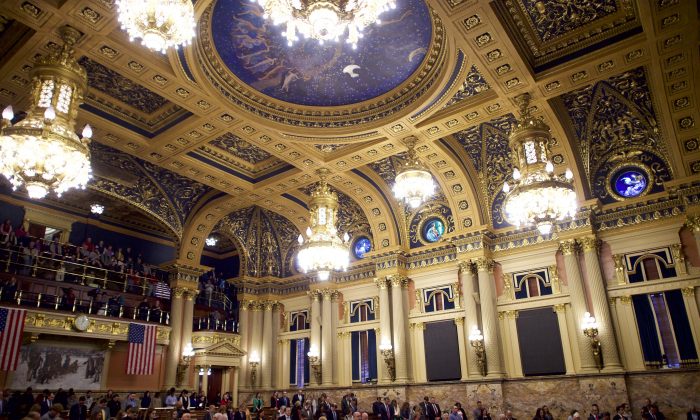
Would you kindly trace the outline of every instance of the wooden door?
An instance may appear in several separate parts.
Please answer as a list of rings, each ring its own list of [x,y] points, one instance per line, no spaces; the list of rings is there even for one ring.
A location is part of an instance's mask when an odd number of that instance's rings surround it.
[[[207,399],[211,405],[217,395],[221,395],[222,388],[223,370],[221,367],[211,367],[211,374],[208,379]]]

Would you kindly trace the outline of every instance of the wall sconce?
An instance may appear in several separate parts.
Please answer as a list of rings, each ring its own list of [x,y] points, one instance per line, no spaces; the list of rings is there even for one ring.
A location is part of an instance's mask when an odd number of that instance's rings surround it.
[[[199,376],[204,376],[205,372],[203,367],[200,367],[199,370]],[[208,368],[206,372],[207,376],[210,376],[211,374],[211,368]]]
[[[385,363],[389,374],[392,381],[395,381],[395,358],[393,348],[391,344],[387,342],[382,342],[379,347],[380,352],[383,357]]]
[[[602,348],[601,344],[597,337],[599,332],[598,329],[598,325],[594,317],[587,311],[584,315],[582,322],[583,334],[591,340],[591,349],[597,369],[600,371],[604,365],[603,363]]]
[[[485,349],[484,338],[481,332],[477,326],[473,326],[473,327],[469,336],[469,340],[472,347],[474,348],[477,366],[479,367],[482,376],[487,376],[487,365]]]
[[[320,384],[322,379],[321,376],[321,368],[320,355],[318,351],[315,347],[311,347],[307,354],[311,368],[313,370],[316,382]]]
[[[176,375],[176,379],[177,385],[181,385],[184,379],[184,376],[191,361],[195,354],[194,350],[191,343],[186,345],[183,351],[181,360],[177,367]]]
[[[252,351],[249,361],[249,365],[251,369],[250,373],[251,385],[253,387],[254,387],[256,382],[256,378],[257,368],[260,363],[260,358],[257,352],[255,350],[253,353]]]

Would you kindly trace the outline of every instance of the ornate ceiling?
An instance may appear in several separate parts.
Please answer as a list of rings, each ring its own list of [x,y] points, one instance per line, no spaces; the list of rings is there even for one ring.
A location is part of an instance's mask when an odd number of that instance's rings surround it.
[[[665,0],[638,2],[627,0],[494,0],[397,0],[398,9],[360,41],[357,52],[346,46],[301,42],[290,48],[283,43],[279,29],[264,22],[253,4],[246,1],[196,0],[197,36],[192,46],[162,56],[131,42],[118,26],[115,0],[8,0],[0,4],[0,105],[12,104],[16,110],[26,109],[32,63],[61,44],[56,29],[67,23],[84,33],[75,48],[89,75],[89,92],[79,114],[80,124],[88,122],[95,128],[93,158],[98,177],[91,188],[132,203],[171,231],[183,257],[198,263],[205,237],[213,230],[228,238],[248,260],[243,268],[249,276],[284,276],[296,273],[290,261],[291,238],[307,227],[307,194],[319,168],[331,169],[330,185],[340,193],[342,228],[371,238],[373,255],[398,251],[410,254],[444,246],[446,240],[514,231],[503,219],[501,186],[512,170],[506,141],[517,110],[512,98],[527,91],[533,95],[532,111],[552,128],[555,171],[573,168],[581,204],[599,200],[602,209],[633,205],[666,196],[671,186],[698,179],[700,156],[698,141],[698,12],[696,2]],[[401,140],[409,135],[418,137],[417,154],[427,163],[439,187],[435,198],[414,212],[397,203],[391,191],[394,168],[406,149]],[[641,197],[627,198],[613,192],[613,176],[623,170],[647,172],[650,186]],[[419,234],[432,216],[444,222],[443,242],[426,243]],[[269,231],[266,241],[283,251],[271,261],[262,242]],[[256,235],[240,231],[240,222],[255,219]]]

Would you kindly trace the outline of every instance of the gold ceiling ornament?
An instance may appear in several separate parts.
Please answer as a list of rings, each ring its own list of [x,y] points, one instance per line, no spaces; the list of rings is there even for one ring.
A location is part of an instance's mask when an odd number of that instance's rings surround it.
[[[322,45],[326,42],[338,42],[341,38],[346,36],[346,43],[351,44],[353,49],[357,49],[358,40],[363,37],[362,30],[375,23],[381,23],[380,15],[386,11],[397,8],[394,0],[250,0],[261,5],[264,11],[264,17],[271,20],[275,25],[285,24],[286,28],[282,35],[287,39],[289,47],[299,40],[298,33],[305,38],[315,39]]]
[[[322,168],[317,171],[320,181],[317,187],[312,191],[309,205],[310,219],[310,225],[306,231],[307,240],[300,234],[298,238],[300,249],[297,255],[298,263],[304,273],[316,272],[319,280],[324,281],[329,279],[331,271],[345,271],[349,264],[349,236],[347,232],[340,238],[336,227],[338,206],[338,198],[336,193],[331,190],[327,183],[326,179],[329,173],[328,169]]]
[[[578,207],[576,194],[572,182],[574,173],[568,168],[563,176],[554,174],[554,167],[551,161],[551,152],[549,146],[551,139],[549,126],[543,121],[532,116],[529,107],[531,97],[527,92],[516,97],[515,101],[520,109],[520,119],[512,129],[509,140],[514,165],[512,186],[506,181],[503,187],[506,197],[503,204],[505,217],[508,222],[518,227],[535,225],[541,234],[550,234],[556,222],[574,216]]]
[[[393,189],[394,195],[398,200],[403,201],[413,209],[417,208],[434,194],[435,186],[431,173],[419,159],[415,150],[415,146],[417,142],[417,137],[411,136],[404,139],[403,142],[408,148],[408,157],[401,165],[397,172]]]
[[[127,32],[131,41],[139,37],[143,45],[152,50],[165,53],[168,48],[188,45],[194,36],[196,25],[192,0],[117,0],[118,18],[122,28]]]
[[[32,83],[31,104],[24,119],[13,125],[14,112],[11,105],[3,110],[0,131],[0,171],[10,182],[14,190],[24,184],[30,199],[41,199],[51,191],[59,195],[72,188],[84,188],[92,176],[89,147],[92,129],[86,124],[80,137],[74,132],[77,113],[87,85],[86,71],[75,60],[73,47],[81,33],[66,25],[60,31],[64,44],[60,51],[40,58],[32,70]]]

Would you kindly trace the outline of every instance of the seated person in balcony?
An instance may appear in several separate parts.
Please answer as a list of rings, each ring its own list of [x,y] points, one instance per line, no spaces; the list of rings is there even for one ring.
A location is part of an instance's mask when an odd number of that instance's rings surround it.
[[[107,305],[108,307],[108,316],[114,316],[118,318],[120,310],[119,312],[120,307],[123,303],[123,297],[119,296],[113,296],[108,299]],[[122,302],[119,301],[122,300]]]
[[[86,252],[90,252],[95,250],[95,245],[93,242],[91,237],[87,237],[82,246],[86,251]]]
[[[123,252],[122,248],[118,248],[114,256],[116,260],[116,270],[123,273],[125,262],[124,252]]]
[[[93,303],[93,309],[96,311],[97,315],[107,316],[109,311],[107,297],[107,293],[103,291],[104,292],[99,292],[99,288],[97,294]]]
[[[110,267],[111,270],[112,262],[112,258],[114,254],[111,244],[102,250],[100,258],[103,267]]]
[[[24,227],[24,223],[20,223],[16,229],[15,230],[14,237],[15,235],[16,244],[20,245],[25,246],[30,242],[30,239]]]
[[[9,280],[7,280],[2,284],[0,286],[2,288],[2,292],[0,294],[0,301],[8,302],[13,301],[15,297],[15,293],[16,293],[18,289],[17,280],[13,275]]]
[[[142,301],[143,302],[140,302],[137,308],[137,318],[140,320],[147,321],[148,319],[149,312],[150,308],[150,305],[147,297],[144,297]]]

